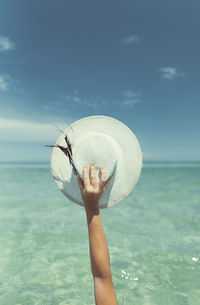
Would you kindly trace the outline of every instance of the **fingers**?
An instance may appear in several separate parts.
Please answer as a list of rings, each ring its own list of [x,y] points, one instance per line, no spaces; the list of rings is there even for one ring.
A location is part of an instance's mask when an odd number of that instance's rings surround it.
[[[90,167],[90,184],[95,187],[97,186],[97,182],[96,175],[95,167],[93,162],[91,162]]]
[[[103,167],[99,167],[100,178],[100,182],[103,186],[104,185],[106,181],[105,177],[105,173]]]
[[[96,187],[97,185],[96,173],[94,163],[91,162],[90,167],[90,173],[88,170],[88,166],[85,165],[83,168],[83,185],[87,191],[91,186],[92,186]]]
[[[83,169],[83,179],[80,178],[80,176],[78,176],[78,182],[81,190],[85,189],[87,191],[92,188],[93,186],[95,190],[96,188],[97,190],[98,186],[104,191],[106,190],[112,178],[112,176],[111,176],[106,180],[105,172],[104,171],[103,167],[99,167],[99,179],[100,177],[99,184],[98,184],[97,180],[95,167],[93,162],[91,162],[90,167],[90,171],[88,171],[88,166],[84,166]]]
[[[100,183],[104,190],[104,192],[107,188],[109,184],[112,179],[112,176],[110,176],[106,181],[105,173],[103,167],[101,167],[99,168],[100,176]]]
[[[89,175],[88,168],[89,167],[85,166],[83,168],[83,181],[85,189],[88,190],[90,187],[90,180]]]

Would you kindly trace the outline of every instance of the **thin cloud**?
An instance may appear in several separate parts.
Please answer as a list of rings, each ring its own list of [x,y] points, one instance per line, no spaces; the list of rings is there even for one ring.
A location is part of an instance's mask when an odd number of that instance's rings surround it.
[[[131,45],[131,44],[135,44],[139,42],[139,37],[136,35],[129,35],[131,36],[127,36],[122,39],[122,44]]]
[[[143,151],[142,153],[144,161],[156,160],[160,157],[158,155],[152,154],[153,153]]]
[[[5,51],[14,50],[16,46],[14,42],[9,39],[9,38],[4,36],[0,36],[0,50],[1,52]]]
[[[0,75],[0,91],[8,91],[9,89],[9,77],[5,75]]]
[[[87,98],[81,97],[80,96],[78,92],[73,93],[75,94],[69,95],[68,95],[64,98],[65,102],[73,104],[77,104],[85,106],[90,108],[97,109],[101,109],[106,103],[106,102],[103,98],[99,97],[91,97]]]
[[[20,120],[7,118],[0,118],[0,141],[4,141],[37,142],[44,142],[48,144],[50,143],[50,144],[55,142],[58,136],[58,132],[59,132],[53,124],[39,123],[31,121]],[[67,126],[62,124],[58,124],[58,128],[62,129],[60,130],[65,130]]]
[[[141,102],[141,99],[142,93],[138,91],[139,92],[129,90],[125,90],[122,95],[123,95],[123,98],[120,103],[124,106],[127,106],[131,108],[136,104]]]
[[[7,91],[14,90],[16,92],[22,92],[22,89],[18,87],[18,81],[14,79],[13,79],[7,74],[0,74],[0,91]]]
[[[161,78],[162,78],[170,80],[174,79],[178,77],[182,77],[186,75],[186,73],[184,72],[178,72],[176,68],[172,67],[164,67],[157,69],[161,72],[161,76],[160,74]]]
[[[121,98],[117,100],[108,99],[108,100],[99,96],[93,97],[89,97],[87,98],[81,97],[77,91],[74,94],[68,95],[62,98],[61,102],[63,107],[67,104],[77,104],[81,105],[85,107],[92,108],[96,110],[99,110],[104,108],[109,105],[113,105],[123,106],[131,108],[136,104],[140,102],[141,102],[141,100],[142,92],[129,90],[125,90],[121,95]]]

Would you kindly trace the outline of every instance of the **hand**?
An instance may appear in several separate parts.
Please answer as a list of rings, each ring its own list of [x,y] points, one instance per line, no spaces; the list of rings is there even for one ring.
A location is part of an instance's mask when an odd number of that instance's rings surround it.
[[[88,166],[84,166],[83,169],[83,180],[82,180],[79,175],[77,178],[79,185],[83,201],[86,208],[98,208],[99,199],[107,188],[112,178],[112,175],[106,182],[105,177],[105,173],[102,166],[99,169],[100,175],[100,179],[98,183],[97,181],[95,167],[93,162],[91,162],[90,167],[90,171],[88,171]]]

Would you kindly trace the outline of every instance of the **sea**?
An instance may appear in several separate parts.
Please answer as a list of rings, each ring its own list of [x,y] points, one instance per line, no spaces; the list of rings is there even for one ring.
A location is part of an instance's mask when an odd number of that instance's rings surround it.
[[[131,195],[115,206],[100,211],[109,248],[113,280],[119,305],[200,305],[200,163],[182,162],[158,162],[150,163],[144,162],[140,179]],[[66,198],[57,187],[52,177],[49,163],[0,163],[0,305],[94,305],[93,281],[90,269],[88,242],[88,235],[84,208],[77,205]]]

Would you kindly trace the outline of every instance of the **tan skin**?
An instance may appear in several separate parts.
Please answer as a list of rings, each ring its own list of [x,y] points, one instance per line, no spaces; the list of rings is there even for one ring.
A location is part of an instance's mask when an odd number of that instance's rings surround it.
[[[89,241],[90,251],[91,271],[93,276],[94,282],[94,289],[95,299],[96,305],[118,305],[114,287],[112,279],[110,264],[110,259],[108,247],[101,219],[99,208],[99,200],[104,192],[108,186],[111,178],[107,181],[105,179],[105,174],[103,168],[99,168],[100,178],[99,182],[97,182],[95,168],[94,163],[91,163],[89,170],[87,166],[84,166],[83,171],[83,180],[78,175],[78,181],[81,193],[85,208],[87,220],[88,227]]]

